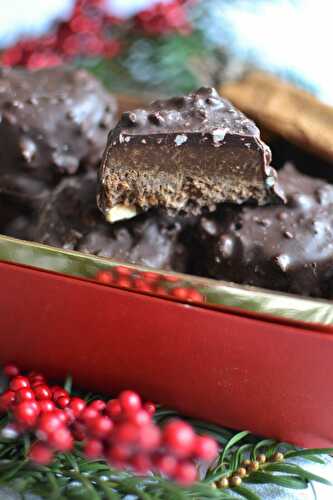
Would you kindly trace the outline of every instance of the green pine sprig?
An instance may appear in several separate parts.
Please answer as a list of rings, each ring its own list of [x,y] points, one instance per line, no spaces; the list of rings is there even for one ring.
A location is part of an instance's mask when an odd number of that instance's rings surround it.
[[[58,454],[52,464],[48,466],[33,465],[27,458],[27,452],[30,446],[29,436],[20,436],[12,440],[0,438],[0,486],[10,486],[21,494],[32,492],[48,499],[117,500],[131,494],[135,498],[144,500],[171,499],[175,500],[196,499],[212,499],[231,500],[236,497],[230,493],[237,493],[239,497],[251,500],[260,500],[260,496],[249,488],[249,484],[275,484],[283,488],[296,489],[305,489],[313,481],[330,484],[327,480],[308,471],[291,461],[296,458],[302,458],[312,462],[323,463],[322,456],[333,454],[333,448],[304,450],[285,443],[280,443],[270,439],[261,440],[246,431],[236,433],[216,425],[188,418],[188,420],[198,432],[212,435],[221,444],[221,451],[217,461],[208,470],[201,473],[203,479],[190,487],[184,488],[157,475],[142,477],[129,472],[116,470],[102,460],[90,461],[83,456],[79,442],[73,452],[65,454]],[[179,415],[174,411],[158,407],[155,418],[157,423],[162,424],[168,419]],[[232,486],[232,480],[239,472],[239,468],[250,462],[251,467],[239,486]],[[0,432],[7,422],[5,418],[0,421]],[[222,487],[224,478],[229,480],[228,487]],[[259,457],[263,463],[258,462]]]

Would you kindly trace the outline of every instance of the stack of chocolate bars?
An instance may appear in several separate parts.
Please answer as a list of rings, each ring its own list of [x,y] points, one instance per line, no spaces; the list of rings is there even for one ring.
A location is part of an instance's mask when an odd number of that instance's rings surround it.
[[[124,112],[116,124],[117,102],[93,77],[84,71],[67,68],[58,68],[30,72],[14,69],[0,69],[0,230],[2,234],[160,269],[167,269],[309,296],[333,298],[333,186],[326,181],[315,177],[315,169],[305,176],[302,166],[288,162],[277,172],[271,165],[271,149],[262,141],[258,127],[212,88],[201,88],[189,95],[156,101],[146,108]]]

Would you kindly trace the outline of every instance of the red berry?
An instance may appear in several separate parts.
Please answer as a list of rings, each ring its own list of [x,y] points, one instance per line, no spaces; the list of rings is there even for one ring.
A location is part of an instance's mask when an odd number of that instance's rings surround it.
[[[91,401],[90,407],[98,411],[99,412],[103,412],[106,407],[106,403],[102,400],[96,400],[92,402]]]
[[[122,410],[126,413],[132,413],[137,412],[140,408],[141,410],[141,400],[137,393],[134,392],[129,390],[126,390],[121,392],[119,396],[119,400]]]
[[[197,470],[194,464],[190,462],[184,462],[177,464],[176,468],[174,472],[174,476],[177,482],[184,486],[192,484],[197,478]]]
[[[40,386],[44,386],[45,385],[45,381],[40,379],[31,379],[30,382],[32,388],[34,389]]]
[[[43,438],[47,435],[54,432],[55,431],[64,425],[64,424],[56,413],[57,412],[49,412],[41,415],[38,422],[38,432],[42,434]]]
[[[150,459],[148,455],[144,453],[137,453],[132,457],[131,458],[130,463],[135,472],[139,473],[140,474],[147,474],[149,470],[153,469],[152,468],[152,464]]]
[[[17,376],[19,374],[19,370],[17,366],[14,364],[9,363],[4,366],[3,371],[6,376],[10,378]]]
[[[122,444],[129,445],[136,443],[139,437],[139,433],[140,429],[135,425],[128,422],[123,422],[125,423],[121,423],[115,427],[113,432],[111,435],[112,440],[116,443]]]
[[[0,413],[5,413],[10,410],[10,409],[12,405],[15,401],[15,392],[13,391],[8,390],[1,394],[0,397]]]
[[[77,397],[73,397],[70,402],[69,404],[69,408],[72,410],[74,417],[78,417],[86,406],[86,402],[82,399]]]
[[[49,400],[42,400],[38,403],[41,414],[42,413],[50,412],[56,409],[56,407],[53,401]]]
[[[157,426],[153,424],[148,424],[150,425],[146,425],[139,429],[139,433],[138,442],[141,449],[146,450],[152,450],[160,445],[161,437],[161,431]]]
[[[63,397],[67,397],[69,396],[67,391],[64,389],[58,386],[56,386],[51,389],[52,394],[52,398],[56,401],[60,398]]]
[[[161,276],[158,273],[147,271],[146,272],[142,272],[141,274],[145,281],[149,283],[155,283],[160,280]]]
[[[194,449],[194,453],[196,457],[202,460],[206,461],[210,461],[215,459],[218,453],[218,446],[215,440],[208,436],[197,436],[195,439]]]
[[[29,372],[28,377],[31,383],[37,382],[38,381],[42,381],[45,385],[45,377],[43,375],[36,372]]]
[[[33,391],[29,388],[25,388],[18,390],[15,394],[15,399],[16,403],[19,403],[23,401],[34,401],[35,399],[35,395]]]
[[[47,445],[43,443],[37,442],[31,448],[29,452],[29,458],[33,461],[39,464],[43,465],[47,465],[52,462],[53,458],[53,452]]]
[[[99,414],[97,410],[88,406],[86,406],[80,415],[80,420],[85,421],[83,422],[87,423],[91,420],[96,418]]]
[[[107,271],[99,271],[96,276],[96,278],[99,282],[107,284],[110,284],[115,282],[115,279],[112,273]]]
[[[29,401],[23,401],[15,406],[13,410],[15,417],[19,424],[30,427],[35,425],[38,415],[38,409],[35,407],[33,402]]]
[[[37,413],[38,415],[40,412],[39,404],[34,400],[30,400],[32,401],[29,401],[32,408],[34,408],[34,409]]]
[[[164,296],[168,296],[169,295],[168,290],[164,288],[161,286],[155,288],[155,293],[158,295]]]
[[[118,443],[113,445],[112,446],[107,453],[107,457],[108,461],[120,468],[121,467],[127,462],[131,455],[131,450],[128,446],[121,444]]]
[[[34,390],[35,396],[37,400],[49,400],[52,396],[52,395],[51,391],[47,385],[38,385],[38,386],[34,388]]]
[[[148,412],[151,416],[155,414],[156,410],[156,407],[154,403],[150,402],[146,402],[143,406],[143,409]]]
[[[118,279],[116,284],[118,284],[116,285],[122,288],[132,288],[132,281],[129,279],[125,277],[121,277],[119,278]]]
[[[161,473],[165,475],[170,477],[174,475],[177,464],[178,463],[176,458],[172,455],[165,454],[165,455],[158,456],[154,461],[155,468]]]
[[[11,381],[9,385],[9,388],[14,391],[16,392],[17,391],[24,388],[28,388],[30,385],[28,378],[23,376],[15,376]]]
[[[171,296],[180,300],[186,300],[188,297],[188,289],[184,287],[174,287],[170,292],[170,294]]]
[[[66,413],[62,410],[58,408],[57,408],[53,411],[53,415],[54,413],[64,425],[65,424],[68,422],[68,417]]]
[[[115,399],[113,399],[108,402],[106,406],[106,412],[110,418],[115,419],[117,419],[122,413],[122,409],[119,400]]]
[[[204,302],[204,298],[202,294],[198,291],[194,289],[188,289],[188,292],[187,301],[192,302],[196,302],[200,303]]]
[[[181,457],[185,457],[189,455],[193,450],[195,439],[195,434],[191,426],[185,422],[178,420],[172,420],[165,425],[163,432],[163,441],[170,451],[176,455]]]
[[[134,413],[129,415],[128,418],[130,422],[140,426],[140,427],[151,423],[151,418],[150,414],[146,411],[142,409]]]
[[[89,431],[91,435],[97,438],[103,438],[105,437],[109,434],[113,427],[113,423],[109,417],[99,415],[93,419],[90,419],[87,424]]]
[[[102,457],[103,453],[103,446],[101,442],[101,441],[94,439],[89,439],[85,444],[84,449],[84,453],[87,458],[92,459],[96,459]]]
[[[132,275],[133,271],[132,269],[125,266],[116,266],[115,269],[119,276],[125,276],[127,277]]]
[[[144,279],[139,278],[135,278],[133,281],[133,285],[136,289],[141,291],[144,292],[152,292],[152,286],[148,283],[143,280]]]
[[[175,283],[179,281],[179,280],[178,276],[174,275],[173,275],[169,274],[171,275],[166,275],[162,276],[162,278],[163,280],[171,283]]]
[[[57,405],[63,408],[67,407],[70,403],[70,398],[66,396],[63,396],[56,399],[56,401]]]
[[[60,428],[56,430],[48,436],[48,442],[51,446],[59,451],[65,452],[71,450],[73,446],[73,440],[72,436],[70,432],[67,428],[63,427],[60,427]]]
[[[77,421],[75,421],[72,428],[72,434],[75,440],[82,441],[86,438],[86,428],[84,424]]]

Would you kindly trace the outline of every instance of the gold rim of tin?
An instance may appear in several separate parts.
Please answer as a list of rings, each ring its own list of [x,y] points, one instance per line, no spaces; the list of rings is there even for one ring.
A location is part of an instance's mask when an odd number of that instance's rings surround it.
[[[79,252],[61,249],[32,242],[28,242],[0,235],[0,261],[29,266],[42,270],[48,271],[138,292],[147,293],[154,296],[172,299],[187,303],[192,303],[210,308],[219,308],[239,313],[245,313],[265,318],[272,317],[280,319],[324,326],[333,325],[333,302],[325,300],[308,298],[241,285],[162,270],[158,270],[117,261]]]

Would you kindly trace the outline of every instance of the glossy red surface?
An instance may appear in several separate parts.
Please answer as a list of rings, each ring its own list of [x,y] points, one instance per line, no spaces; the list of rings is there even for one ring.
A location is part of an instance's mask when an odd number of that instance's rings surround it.
[[[185,414],[216,422],[237,429],[248,429],[258,434],[292,442],[302,446],[333,446],[332,416],[333,412],[332,384],[333,376],[333,335],[313,329],[303,329],[295,326],[270,322],[178,303],[6,263],[0,263],[0,362],[15,361],[23,368],[40,370],[53,377],[62,378],[71,373],[76,385],[113,394],[126,387],[138,390],[144,397],[178,409]]]

